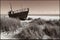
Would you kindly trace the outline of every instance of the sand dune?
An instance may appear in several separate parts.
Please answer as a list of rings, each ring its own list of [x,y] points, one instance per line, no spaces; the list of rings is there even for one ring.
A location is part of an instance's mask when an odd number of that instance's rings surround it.
[[[60,29],[59,31],[60,27],[60,20],[54,20],[56,19],[52,20],[46,20],[39,18],[34,19],[31,21],[28,20],[26,21],[23,21],[16,19],[11,18],[1,17],[1,30],[0,28],[1,32],[1,39],[55,39],[60,38],[60,34],[59,36],[60,32]],[[29,21],[30,22],[26,22],[28,21]]]

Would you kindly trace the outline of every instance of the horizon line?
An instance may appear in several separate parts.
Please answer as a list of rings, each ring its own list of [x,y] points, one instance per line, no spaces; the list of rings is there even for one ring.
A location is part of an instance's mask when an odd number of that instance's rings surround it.
[[[28,14],[28,16],[60,16],[60,14]],[[7,14],[0,14],[3,15],[9,15]]]

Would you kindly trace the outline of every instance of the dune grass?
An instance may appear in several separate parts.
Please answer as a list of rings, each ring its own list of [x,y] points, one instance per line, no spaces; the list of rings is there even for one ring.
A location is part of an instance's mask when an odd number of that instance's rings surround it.
[[[6,32],[13,31],[20,27],[21,27],[20,22],[21,21],[16,19],[5,17],[1,17],[1,23],[0,21],[1,25],[0,28],[1,26],[1,32]]]
[[[32,20],[33,21],[29,22],[27,26],[25,24],[25,27],[22,27],[21,23],[20,25],[20,20],[12,18],[1,17],[1,21],[0,24],[1,22],[1,27],[0,28],[2,29],[0,29],[2,33],[3,32],[7,32],[14,31],[19,28],[21,27],[23,29],[18,29],[23,31],[21,31],[17,34],[13,36],[13,38],[26,39],[44,39],[44,36],[47,40],[48,39],[60,38],[60,29],[59,31],[60,27],[60,19],[58,20],[47,20],[49,21],[41,19],[40,18]]]
[[[52,39],[57,38],[55,39],[60,38],[60,34],[59,36],[60,30],[59,31],[60,27],[59,24],[60,26],[60,21],[58,20],[51,20],[47,21],[39,18],[37,19],[35,19],[30,22],[29,23],[28,27],[27,25],[25,29],[24,27],[21,32],[13,37],[15,37],[15,38],[28,39],[44,39],[45,34],[46,35],[46,39]]]

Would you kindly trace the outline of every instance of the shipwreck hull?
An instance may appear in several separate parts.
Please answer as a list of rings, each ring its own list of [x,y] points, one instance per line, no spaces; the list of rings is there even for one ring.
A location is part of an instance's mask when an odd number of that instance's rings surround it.
[[[29,11],[25,11],[25,12],[13,13],[14,14],[9,14],[8,13],[9,17],[15,18],[18,18],[22,20],[25,20],[27,18],[28,12]],[[9,13],[10,13],[10,12],[9,11]]]
[[[14,11],[11,11],[8,13],[9,17],[14,18],[19,18],[21,20],[25,20],[26,19],[28,15],[29,10],[28,7],[26,11],[16,11],[18,12]]]

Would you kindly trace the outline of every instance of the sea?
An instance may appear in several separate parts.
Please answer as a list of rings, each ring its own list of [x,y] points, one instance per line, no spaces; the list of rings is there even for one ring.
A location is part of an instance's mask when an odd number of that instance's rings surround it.
[[[29,16],[26,18],[30,18],[28,17],[35,19],[40,18],[46,20],[55,20],[53,19],[59,20],[59,16]]]
[[[53,19],[59,20],[60,18],[59,16],[27,16],[27,20],[29,18],[35,19],[40,18],[46,20],[55,20]],[[6,17],[10,17],[8,16],[3,16]]]

